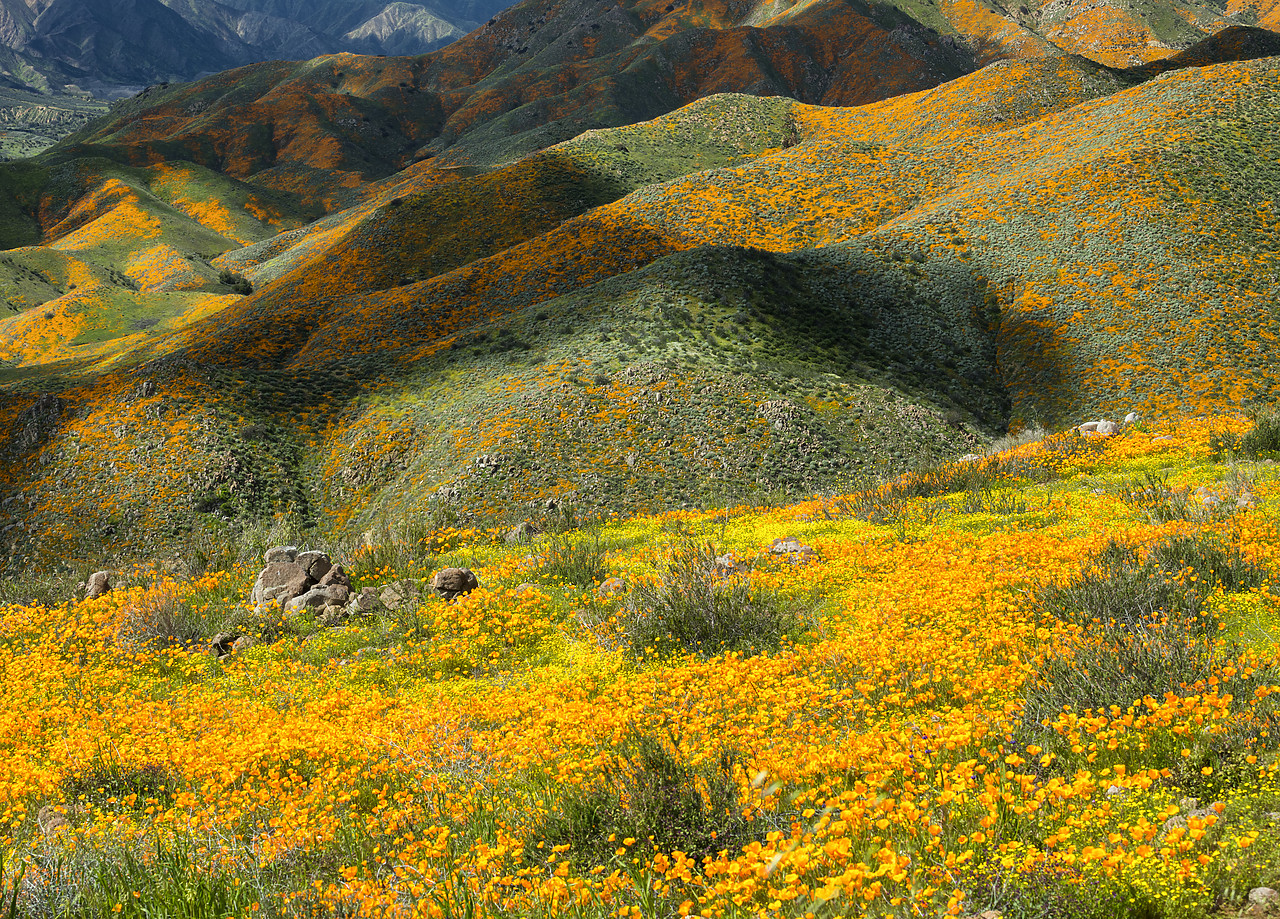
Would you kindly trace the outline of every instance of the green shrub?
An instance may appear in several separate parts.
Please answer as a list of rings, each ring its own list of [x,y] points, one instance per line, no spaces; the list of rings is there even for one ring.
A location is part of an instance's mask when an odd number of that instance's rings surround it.
[[[171,594],[145,596],[126,609],[117,639],[121,646],[128,648],[192,647],[211,634],[211,629],[217,625],[209,622],[205,614],[193,608],[190,598],[181,599]]]
[[[1114,705],[1124,709],[1148,695],[1161,700],[1167,692],[1178,692],[1180,687],[1208,677],[1220,657],[1212,639],[1197,628],[1194,621],[1178,613],[1157,612],[1124,621],[1108,620],[1084,630],[1046,658],[1035,677],[1024,688],[1023,724],[1033,728],[1057,716],[1066,705],[1077,711],[1107,709]]]
[[[1236,456],[1253,459],[1280,454],[1280,408],[1267,407],[1252,411],[1249,415],[1254,424],[1251,430],[1242,435],[1237,435],[1223,431],[1215,432],[1210,439],[1210,447],[1214,460],[1230,456]]]
[[[1144,512],[1152,522],[1163,523],[1179,520],[1194,520],[1202,507],[1196,506],[1187,490],[1171,488],[1165,477],[1147,471],[1141,476],[1120,484],[1120,495],[1123,500]]]
[[[551,533],[540,545],[540,561],[537,573],[541,581],[557,584],[570,584],[586,589],[607,579],[609,572],[606,562],[607,548],[597,533],[589,537],[580,535],[576,538],[567,533]]]
[[[986,483],[976,486],[970,486],[961,497],[958,508],[964,514],[987,514],[1001,516],[1024,514],[1028,509],[1027,502],[1020,492],[1007,489],[997,489]]]
[[[531,853],[540,841],[545,852],[558,845],[569,845],[568,856],[581,865],[607,865],[628,838],[642,852],[682,851],[698,860],[725,850],[735,854],[744,845],[763,836],[763,822],[745,808],[740,791],[738,762],[733,752],[723,752],[716,762],[695,766],[683,761],[673,747],[647,734],[630,737],[593,779],[568,789],[534,833],[536,837],[525,849]]]
[[[906,518],[908,501],[914,498],[936,497],[959,492],[994,495],[998,490],[1020,481],[1047,482],[1061,478],[1064,466],[1097,457],[1105,449],[1099,438],[1085,438],[1074,429],[1060,434],[1040,438],[1041,450],[1032,457],[989,456],[982,459],[919,469],[901,476],[883,485],[832,501],[823,511],[829,520],[853,517],[875,523],[897,523]],[[1025,509],[1018,498],[1006,496],[993,501],[991,513],[1022,513]]]
[[[89,766],[63,780],[60,791],[68,802],[82,801],[102,810],[142,809],[149,804],[168,806],[178,785],[178,779],[172,772],[158,765],[124,766],[112,752],[104,748],[99,748]]]
[[[234,292],[241,295],[247,295],[253,292],[253,287],[251,282],[243,276],[224,268],[219,274],[219,283],[231,287]]]
[[[1199,632],[1216,631],[1218,625],[1203,613],[1204,600],[1216,585],[1229,591],[1255,588],[1263,583],[1267,571],[1244,557],[1237,548],[1224,546],[1211,537],[1199,534],[1172,538],[1153,547],[1144,561],[1136,548],[1112,541],[1085,564],[1079,575],[1061,584],[1050,585],[1037,592],[1034,603],[1042,613],[1081,625],[1099,622],[1136,623],[1164,613],[1196,623]]]
[[[1203,602],[1216,586],[1229,591],[1255,588],[1265,581],[1266,570],[1210,537],[1198,534],[1171,538],[1153,547],[1144,559],[1135,547],[1112,541],[1084,565],[1079,575],[1062,584],[1050,585],[1036,593],[1034,603],[1039,612],[1082,627],[1063,647],[1054,650],[1024,687],[1023,729],[1034,734],[1068,705],[1074,710],[1124,708],[1149,695],[1158,699],[1219,674],[1227,663],[1235,663],[1235,673],[1219,691],[1231,692],[1243,705],[1251,705],[1254,689],[1277,678],[1274,668],[1257,668],[1244,664],[1240,648],[1221,639],[1219,621],[1206,610]]]
[[[683,542],[673,548],[670,559],[656,582],[635,584],[622,615],[626,644],[634,656],[692,653],[707,657],[727,651],[755,654],[778,649],[786,636],[796,636],[816,623],[816,598],[796,598],[752,583],[746,575],[722,572],[716,564],[717,550],[705,543]]]
[[[263,898],[260,890],[223,870],[198,865],[184,847],[156,842],[154,851],[141,853],[122,846],[106,850],[86,848],[64,857],[44,856],[38,880],[29,879],[23,898],[29,915],[72,917],[120,916],[129,919],[164,916],[174,919],[221,919],[230,915],[252,915],[255,903]]]

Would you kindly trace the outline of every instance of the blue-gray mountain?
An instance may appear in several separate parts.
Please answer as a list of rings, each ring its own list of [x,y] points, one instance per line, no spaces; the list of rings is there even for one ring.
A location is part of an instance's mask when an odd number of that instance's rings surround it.
[[[106,97],[122,95],[152,83],[184,80],[254,62],[275,59],[306,59],[328,53],[347,51],[369,54],[420,54],[450,43],[502,8],[501,0],[197,0],[0,0],[0,83],[50,92],[85,90]]]

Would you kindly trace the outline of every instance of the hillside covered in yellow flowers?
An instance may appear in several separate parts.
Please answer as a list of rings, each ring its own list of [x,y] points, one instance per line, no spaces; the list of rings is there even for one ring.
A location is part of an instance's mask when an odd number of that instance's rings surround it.
[[[66,583],[0,607],[4,777],[0,790],[5,902],[19,916],[898,916],[1182,917],[1271,915],[1280,838],[1276,564],[1280,425],[1272,414],[1250,425],[1135,425],[1112,439],[1071,432],[862,492],[781,507],[665,512],[578,530],[567,523],[512,546],[501,531],[447,528],[395,543],[341,543],[275,527],[214,558],[190,548],[180,568],[145,565],[114,573],[114,589],[94,599],[66,599]],[[250,591],[265,548],[292,539],[345,565],[354,590],[384,599],[347,618],[252,605]],[[480,587],[450,602],[426,589],[434,573],[461,565],[475,573]]]
[[[418,58],[326,56],[151,87],[36,157],[0,165],[0,811],[0,913],[11,917],[568,919],[779,916],[1004,919],[1258,919],[1280,915],[1279,467],[1280,35],[1272,2],[705,2],[524,0],[454,45]]]

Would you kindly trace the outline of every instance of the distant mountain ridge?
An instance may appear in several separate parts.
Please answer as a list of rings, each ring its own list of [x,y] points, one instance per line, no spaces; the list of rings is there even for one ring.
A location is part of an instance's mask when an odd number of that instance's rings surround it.
[[[417,55],[457,40],[477,25],[472,16],[488,16],[502,8],[499,3],[440,3],[411,0],[336,0],[307,3],[279,0],[0,0],[0,76],[9,84],[43,91],[86,90],[102,95],[116,95],[152,83],[186,80],[256,62],[277,59],[303,60],[335,52]]]

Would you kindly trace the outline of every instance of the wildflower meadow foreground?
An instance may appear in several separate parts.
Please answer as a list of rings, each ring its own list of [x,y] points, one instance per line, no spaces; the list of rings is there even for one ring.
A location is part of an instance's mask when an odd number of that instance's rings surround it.
[[[3,908],[22,916],[965,916],[1191,917],[1266,913],[1264,887],[1280,886],[1280,662],[1276,658],[1278,481],[1272,418],[1251,422],[1136,426],[1113,438],[1060,434],[994,456],[907,476],[873,491],[776,508],[671,513],[579,527],[569,512],[537,533],[442,529],[397,540],[326,543],[317,533],[291,534],[296,545],[324,550],[389,602],[341,621],[249,603],[255,572],[284,529],[193,557],[115,573],[115,589],[97,599],[59,602],[69,585],[12,584],[0,618]],[[471,568],[480,588],[449,602],[424,587],[444,567]],[[216,634],[244,636],[233,654],[210,653]]]

